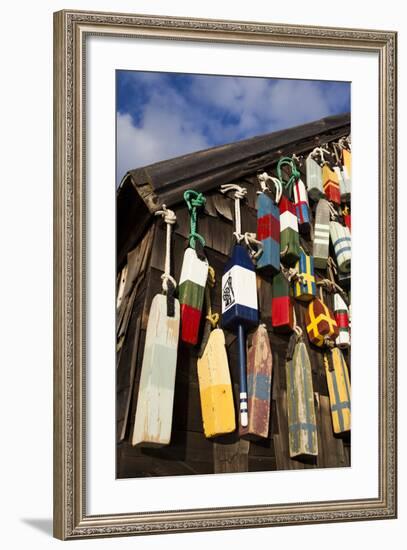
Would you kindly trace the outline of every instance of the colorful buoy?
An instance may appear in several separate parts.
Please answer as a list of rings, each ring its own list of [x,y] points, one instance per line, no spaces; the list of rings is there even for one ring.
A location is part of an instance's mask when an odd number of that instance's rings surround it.
[[[288,357],[285,365],[286,369],[287,393],[287,406],[289,449],[289,453],[291,458],[303,455],[318,456],[318,442],[312,378],[311,365],[306,346],[300,337],[295,345],[292,357]]]
[[[339,271],[345,273],[349,273],[351,269],[351,239],[350,232],[348,228],[335,221],[330,221],[330,235],[336,257],[336,261]]]
[[[244,429],[248,424],[247,385],[246,362],[246,348],[245,329],[258,324],[258,307],[256,275],[253,263],[248,252],[245,247],[239,244],[235,244],[230,258],[225,266],[222,281],[222,325],[225,329],[236,331],[238,338],[239,366],[240,398],[240,424]],[[221,192],[235,191],[235,235],[239,243],[243,239],[240,220],[240,201],[244,196],[246,190],[236,185],[226,185],[221,187]]]
[[[322,168],[323,186],[325,195],[328,200],[334,203],[339,205],[341,202],[339,187],[339,182],[338,177],[335,171],[334,172],[326,162]]]
[[[338,326],[339,332],[338,336],[336,339],[336,345],[341,348],[348,348],[350,345],[349,318],[348,313],[348,308],[345,302],[342,297],[339,293],[334,293],[334,309],[335,319]]]
[[[301,247],[300,258],[296,265],[296,269],[299,274],[294,286],[294,297],[299,300],[304,301],[311,301],[316,295],[316,285],[314,269],[314,261],[313,256],[306,254]]]
[[[312,157],[315,150],[306,158],[306,179],[308,195],[312,200],[316,201],[324,197],[324,193],[322,181],[322,169],[318,162]]]
[[[184,198],[187,204],[191,220],[191,228],[189,236],[189,245],[184,254],[179,284],[179,299],[181,307],[181,340],[186,343],[194,345],[198,343],[198,339],[204,296],[204,292],[208,274],[208,262],[203,254],[199,257],[196,250],[197,242],[202,251],[205,244],[203,237],[196,232],[197,220],[197,209],[204,205],[205,199],[202,194],[189,189],[184,194]]]
[[[247,428],[243,428],[239,431],[241,436],[245,435],[263,438],[267,438],[269,434],[271,403],[272,358],[270,343],[267,329],[264,324],[260,324],[254,333],[252,339],[252,343],[248,351],[247,368],[248,394],[248,410],[249,420]]]
[[[348,368],[342,354],[341,350],[337,348],[333,348],[330,355],[330,359],[325,355],[324,359],[330,403],[331,413],[334,433],[339,434],[351,430],[351,387],[349,377]]]
[[[315,268],[322,269],[326,269],[329,254],[330,212],[329,203],[324,199],[320,199],[317,205],[316,209],[314,231],[313,250],[314,264]]]
[[[281,195],[281,183],[275,178],[271,178],[266,172],[258,176],[262,191],[257,198],[257,238],[262,244],[263,251],[257,262],[257,269],[262,272],[268,274],[272,274],[280,271],[280,213],[278,205]],[[273,181],[276,189],[275,196],[275,201],[271,196],[268,188],[266,184],[269,180]]]
[[[298,261],[300,253],[300,245],[298,229],[298,222],[294,204],[285,196],[283,195],[279,203],[280,217],[280,248],[281,262],[287,266],[294,266],[297,261]]]
[[[272,325],[275,330],[284,332],[287,331],[292,331],[294,328],[294,313],[293,302],[291,294],[290,283],[282,272],[281,272],[273,277],[272,286],[272,306],[271,317]]]
[[[337,324],[333,314],[321,299],[317,298],[310,302],[305,317],[306,327],[310,342],[318,347],[322,347],[327,344],[327,340],[334,343],[339,333]]]
[[[297,179],[294,185],[294,203],[298,222],[299,232],[308,234],[310,229],[310,219],[308,197],[306,189],[304,184],[301,179]]]

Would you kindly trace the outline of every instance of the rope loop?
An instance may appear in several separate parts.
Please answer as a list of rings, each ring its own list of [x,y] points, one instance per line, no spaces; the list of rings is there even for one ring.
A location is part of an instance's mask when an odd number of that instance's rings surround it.
[[[278,162],[277,167],[277,174],[278,178],[281,182],[283,187],[287,192],[290,198],[292,195],[292,190],[295,183],[300,177],[301,175],[299,171],[296,166],[295,162],[292,158],[288,157],[281,157]],[[291,169],[291,174],[288,180],[286,182],[283,178],[282,171],[282,166],[289,166]]]
[[[235,205],[235,230],[234,234],[238,243],[242,240],[241,225],[240,200],[244,199],[247,193],[247,189],[236,184],[225,184],[220,187],[221,193],[227,193],[231,191],[235,191],[234,195]]]
[[[199,241],[204,248],[205,244],[205,240],[202,235],[197,232],[197,210],[205,204],[206,200],[205,196],[200,192],[191,189],[184,192],[184,199],[187,205],[190,216],[190,232],[188,236],[189,244],[192,249],[196,249],[196,242]]]
[[[274,185],[275,193],[275,203],[278,204],[281,198],[282,192],[282,183],[277,177],[270,176],[266,171],[258,174],[257,177],[262,191],[257,191],[257,194],[263,193],[270,192],[270,189],[267,184],[267,181],[272,181]]]

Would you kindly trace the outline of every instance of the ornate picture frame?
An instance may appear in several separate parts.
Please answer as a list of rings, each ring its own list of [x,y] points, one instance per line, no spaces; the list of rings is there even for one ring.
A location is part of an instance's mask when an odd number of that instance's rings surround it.
[[[314,27],[139,15],[72,11],[66,10],[54,14],[54,536],[61,539],[275,526],[283,525],[396,518],[397,511],[397,446],[396,437],[397,375],[396,371],[397,353],[396,264],[397,260],[396,141],[396,33],[388,31]],[[378,247],[379,253],[378,277],[379,327],[378,354],[379,358],[378,403],[378,494],[376,498],[369,498],[301,503],[215,507],[156,512],[118,513],[91,515],[87,513],[86,472],[86,242],[86,139],[85,110],[86,40],[93,35],[102,36],[219,43],[368,52],[378,55],[379,133],[378,137],[379,195],[376,199],[379,219]]]

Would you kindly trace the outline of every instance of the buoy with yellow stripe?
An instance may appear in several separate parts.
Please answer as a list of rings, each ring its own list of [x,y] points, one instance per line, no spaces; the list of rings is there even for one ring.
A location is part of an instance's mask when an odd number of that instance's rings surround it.
[[[331,352],[327,352],[324,356],[325,369],[327,380],[328,390],[330,402],[331,414],[334,433],[339,434],[349,431],[351,428],[351,389],[348,368],[340,348],[334,347]]]
[[[333,314],[323,301],[322,286],[320,288],[320,299],[316,298],[310,302],[305,315],[306,328],[310,342],[318,347],[322,347],[330,344],[335,341],[339,333],[337,324]]]
[[[300,258],[296,265],[297,277],[294,287],[294,297],[301,301],[307,302],[313,299],[316,295],[316,285],[314,269],[314,260],[312,255],[307,255],[304,251],[302,247],[300,250]]]

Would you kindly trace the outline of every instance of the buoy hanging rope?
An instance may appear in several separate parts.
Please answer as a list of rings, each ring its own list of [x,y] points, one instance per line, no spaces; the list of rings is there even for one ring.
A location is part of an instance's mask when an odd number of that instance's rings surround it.
[[[235,230],[234,234],[238,244],[242,241],[244,237],[241,231],[241,222],[240,201],[245,197],[247,193],[247,189],[240,186],[236,184],[225,184],[220,187],[220,191],[223,193],[227,193],[233,190],[235,191],[234,197],[235,203]]]
[[[282,185],[281,180],[277,178],[269,175],[266,171],[257,176],[261,190],[262,191],[257,191],[257,194],[264,193],[270,193],[270,189],[266,182],[270,181],[274,184],[275,194],[275,198],[274,200],[277,205],[281,199],[282,191]]]
[[[184,199],[186,202],[190,216],[190,232],[188,236],[189,246],[195,250],[197,239],[201,244],[203,248],[205,245],[205,240],[202,235],[197,232],[197,210],[205,204],[206,200],[203,194],[197,192],[193,190],[188,190],[184,192]]]
[[[293,193],[293,188],[296,181],[300,178],[301,174],[297,168],[295,163],[292,158],[288,157],[283,157],[278,161],[277,168],[277,174],[278,178],[281,182],[283,187],[286,191],[289,197],[292,197]],[[283,178],[282,171],[282,166],[289,166],[291,169],[291,174],[288,180],[286,182]]]
[[[155,212],[156,216],[161,216],[166,224],[166,248],[164,272],[161,277],[162,281],[162,288],[163,294],[167,296],[167,317],[174,317],[174,294],[177,284],[174,278],[172,277],[170,272],[171,268],[171,228],[176,222],[176,214],[171,210],[166,208],[164,203],[161,210]]]

